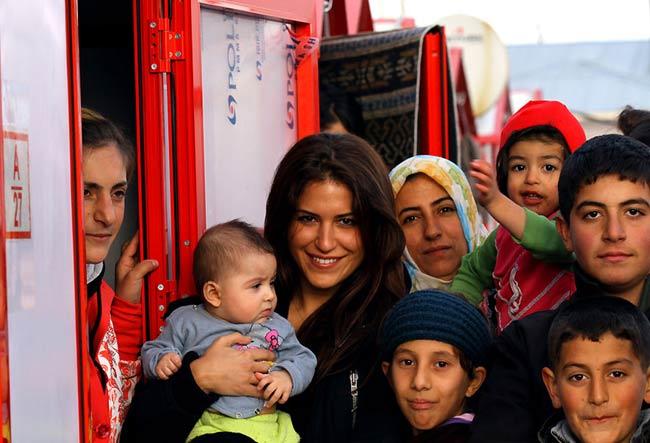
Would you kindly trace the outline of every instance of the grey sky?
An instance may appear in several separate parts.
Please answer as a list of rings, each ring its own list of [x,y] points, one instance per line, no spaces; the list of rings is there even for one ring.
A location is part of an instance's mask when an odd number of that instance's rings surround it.
[[[472,15],[489,23],[506,45],[542,42],[547,43],[625,40],[650,40],[650,0],[518,0],[370,0],[373,18],[393,18],[399,16],[402,5],[406,16],[415,18],[417,26],[422,26],[435,23],[437,19],[454,14],[465,14]]]

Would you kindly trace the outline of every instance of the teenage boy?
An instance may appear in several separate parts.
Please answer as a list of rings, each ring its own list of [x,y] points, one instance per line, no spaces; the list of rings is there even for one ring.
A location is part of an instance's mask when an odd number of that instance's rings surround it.
[[[650,268],[650,152],[644,144],[625,136],[617,135],[605,135],[590,139],[565,162],[558,184],[562,218],[558,220],[557,227],[567,248],[575,253],[577,262],[574,268],[577,289],[574,298],[602,295],[609,295],[623,298],[638,306],[647,316],[650,303],[646,281]],[[487,379],[484,385],[472,432],[472,442],[527,442],[536,441],[537,432],[554,410],[540,376],[543,367],[549,366],[545,345],[549,329],[556,311],[543,311],[512,323],[495,342],[491,351]]]
[[[624,299],[613,297],[579,298],[565,305],[557,314],[550,328],[548,340],[548,350],[550,366],[543,369],[542,376],[554,407],[563,409],[566,419],[558,421],[550,420],[539,433],[539,442],[546,443],[610,442],[638,443],[647,441],[650,436],[650,410],[641,410],[643,402],[650,400],[650,322],[638,308]]]

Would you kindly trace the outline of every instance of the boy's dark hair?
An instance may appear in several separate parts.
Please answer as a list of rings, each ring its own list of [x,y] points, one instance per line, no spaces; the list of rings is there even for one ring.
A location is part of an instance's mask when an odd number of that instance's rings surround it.
[[[197,292],[201,294],[205,283],[223,278],[224,274],[231,271],[236,267],[243,256],[253,253],[273,254],[273,249],[267,240],[251,225],[238,219],[237,219],[210,227],[201,237],[194,252],[193,274]]]
[[[616,338],[630,341],[635,354],[639,358],[643,371],[647,370],[650,363],[650,323],[647,318],[636,306],[624,299],[612,296],[584,296],[575,298],[560,308],[551,325],[548,336],[548,352],[552,370],[555,370],[560,358],[561,351],[563,344],[576,338],[582,338],[597,342],[605,334],[610,333]]]
[[[556,143],[562,145],[563,154],[565,160],[570,154],[569,146],[565,138],[559,130],[552,126],[547,125],[529,127],[512,133],[499,152],[496,160],[497,182],[499,189],[504,195],[508,196],[507,189],[507,184],[509,167],[508,162],[510,150],[513,145],[521,141],[536,141],[546,143]]]
[[[650,185],[650,149],[642,143],[630,137],[616,134],[609,134],[595,137],[589,140],[566,160],[563,166],[558,183],[559,202],[561,214],[568,225],[570,221],[570,214],[575,202],[576,195],[582,186],[593,184],[598,178],[608,175],[616,175],[622,180],[628,180],[635,183],[639,180],[642,184]]]
[[[114,144],[122,156],[127,174],[127,179],[130,179],[135,168],[135,156],[132,144],[117,125],[97,112],[87,108],[81,108],[82,126],[82,144],[84,149],[91,149],[102,148]]]

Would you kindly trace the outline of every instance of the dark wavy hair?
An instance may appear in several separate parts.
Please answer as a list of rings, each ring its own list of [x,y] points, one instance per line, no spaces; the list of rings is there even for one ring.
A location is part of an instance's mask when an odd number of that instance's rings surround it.
[[[84,150],[89,149],[103,148],[109,145],[114,144],[122,156],[127,174],[127,179],[131,177],[135,168],[135,156],[132,144],[121,129],[113,122],[97,112],[87,108],[81,108],[82,126],[82,142]]]
[[[639,140],[650,147],[650,111],[640,109],[636,109],[628,105],[620,113],[617,120],[617,125],[623,134]]]
[[[405,244],[402,231],[394,214],[392,189],[388,177],[388,172],[379,154],[363,139],[349,134],[328,134],[322,133],[301,139],[289,150],[277,168],[266,206],[265,235],[275,250],[278,263],[276,290],[281,303],[286,303],[300,291],[301,271],[290,252],[288,241],[290,224],[296,212],[298,200],[306,186],[310,183],[331,180],[346,185],[353,195],[353,212],[357,220],[363,244],[364,256],[361,264],[340,286],[334,295],[306,319],[297,332],[298,338],[315,353],[318,359],[315,380],[345,369],[345,364],[360,348],[364,342],[375,343],[375,337],[383,316],[405,292],[405,287],[401,257]]]

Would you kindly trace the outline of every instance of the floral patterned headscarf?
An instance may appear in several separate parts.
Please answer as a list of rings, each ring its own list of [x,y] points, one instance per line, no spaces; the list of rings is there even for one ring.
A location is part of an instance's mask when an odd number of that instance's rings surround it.
[[[389,176],[395,197],[398,194],[409,176],[420,173],[424,174],[432,179],[446,191],[454,202],[468,248],[468,252],[472,251],[487,237],[487,231],[483,225],[468,181],[462,170],[454,163],[444,158],[427,155],[418,155],[404,161],[391,170]],[[418,290],[430,288],[447,289],[451,282],[439,279],[428,275],[421,271],[405,247],[404,260],[412,282],[411,292]]]

